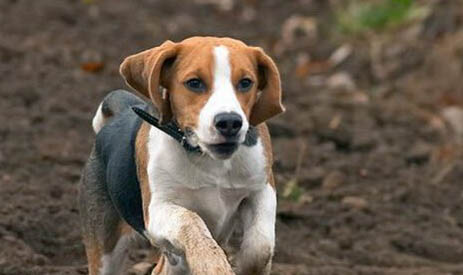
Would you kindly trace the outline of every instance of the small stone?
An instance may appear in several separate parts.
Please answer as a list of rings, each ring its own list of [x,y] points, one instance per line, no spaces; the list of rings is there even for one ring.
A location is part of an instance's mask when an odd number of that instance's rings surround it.
[[[7,241],[13,243],[15,243],[19,240],[15,237],[10,235],[7,235],[2,238]]]
[[[302,204],[308,204],[312,203],[314,199],[313,196],[310,195],[306,193],[304,193],[304,195],[303,193],[299,199],[299,203]]]
[[[359,170],[359,174],[361,177],[365,177],[368,176],[368,170],[363,168]]]
[[[315,41],[318,36],[318,26],[316,18],[312,17],[306,17],[297,15],[293,15],[286,20],[283,24],[282,29],[282,37],[285,44],[293,44],[296,40],[307,39],[311,41]]]
[[[129,272],[134,275],[145,275],[149,274],[149,273],[153,267],[153,264],[145,262],[141,262],[132,266],[132,267]]]
[[[463,139],[463,109],[458,107],[452,106],[453,107],[449,107],[445,108],[442,112],[442,115],[446,121],[451,127],[452,129],[458,137],[458,138]]]
[[[255,8],[247,6],[245,6],[242,11],[241,16],[242,20],[246,22],[250,22],[256,19],[258,13],[257,12]]]
[[[306,81],[306,84],[313,87],[321,87],[325,85],[326,81],[327,81],[325,76],[319,75],[311,75],[313,76],[309,76]]]
[[[322,185],[323,189],[328,190],[333,190],[345,183],[346,179],[346,178],[345,174],[339,171],[331,171],[324,179]]]
[[[365,104],[369,103],[370,99],[368,95],[364,92],[360,91],[356,92],[352,92],[350,98],[353,103],[358,104]]]
[[[356,89],[356,85],[350,74],[349,74],[345,72],[339,72],[334,74],[327,79],[327,86],[332,89],[339,89],[349,91]]]
[[[9,182],[10,182],[12,178],[11,175],[5,173],[4,175],[3,173],[2,180],[4,183]]]
[[[332,54],[329,59],[333,66],[336,66],[340,64],[346,60],[351,54],[353,50],[353,47],[349,44],[345,44],[335,50]]]
[[[353,196],[347,196],[342,199],[342,204],[349,206],[353,208],[362,209],[366,208],[368,204],[366,200],[362,198]]]

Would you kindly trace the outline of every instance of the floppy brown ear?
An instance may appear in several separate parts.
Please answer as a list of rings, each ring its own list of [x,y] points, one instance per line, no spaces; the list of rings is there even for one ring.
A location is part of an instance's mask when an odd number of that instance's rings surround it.
[[[128,57],[123,61],[120,67],[120,72],[128,85],[147,97],[151,99],[159,111],[161,124],[169,121],[172,117],[169,96],[161,91],[163,75],[168,60],[175,58],[177,51],[176,44],[170,41],[166,41],[162,45]]]
[[[279,72],[273,60],[260,48],[252,48],[256,57],[258,69],[258,88],[261,92],[252,109],[250,117],[250,124],[255,126],[263,122],[272,117],[284,112],[284,107],[282,104],[282,97],[281,82]]]

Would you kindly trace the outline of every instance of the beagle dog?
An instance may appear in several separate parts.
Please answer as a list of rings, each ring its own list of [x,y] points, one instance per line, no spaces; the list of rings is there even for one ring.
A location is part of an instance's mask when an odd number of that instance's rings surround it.
[[[276,195],[272,170],[272,153],[270,137],[265,121],[284,111],[279,72],[274,62],[261,48],[248,46],[240,41],[228,38],[204,37],[193,37],[178,43],[167,41],[159,46],[128,57],[121,63],[120,72],[128,85],[151,100],[145,101],[133,94],[120,90],[109,93],[99,106],[93,121],[96,141],[82,174],[79,199],[83,236],[90,274],[123,274],[123,264],[129,244],[138,238],[146,241],[160,253],[152,274],[270,274],[275,238]],[[148,114],[157,113],[158,125],[154,126],[133,110]],[[182,137],[180,142],[165,130],[170,124]]]

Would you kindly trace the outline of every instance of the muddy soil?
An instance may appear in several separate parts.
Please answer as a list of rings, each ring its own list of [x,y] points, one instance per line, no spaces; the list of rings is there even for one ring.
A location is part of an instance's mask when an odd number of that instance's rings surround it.
[[[386,31],[353,36],[337,32],[333,9],[340,1],[308,0],[286,1],[204,1],[40,0],[0,0],[0,274],[87,274],[85,257],[80,235],[76,198],[80,172],[91,148],[94,136],[90,121],[100,101],[109,90],[125,87],[117,69],[124,56],[158,44],[167,39],[178,40],[194,35],[232,36],[262,47],[276,59],[282,75],[286,113],[270,122],[276,160],[274,167],[280,196],[277,225],[277,245],[274,260],[273,274],[347,275],[353,274],[398,275],[419,274],[430,275],[463,274],[463,84],[463,4],[459,1],[417,1],[429,7],[429,16]],[[131,264],[143,260],[147,251],[137,250],[130,255]]]

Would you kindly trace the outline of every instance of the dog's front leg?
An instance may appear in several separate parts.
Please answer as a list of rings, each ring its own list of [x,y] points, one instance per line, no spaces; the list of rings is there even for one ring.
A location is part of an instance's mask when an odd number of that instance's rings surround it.
[[[239,251],[234,257],[234,264],[236,267],[236,273],[241,275],[270,274],[271,264],[275,242],[275,229],[276,207],[276,194],[274,189],[269,183],[266,187],[247,198],[242,208],[243,228],[243,237]]]
[[[214,239],[203,220],[195,213],[187,209],[180,206],[168,203],[163,203],[150,206],[150,217],[147,235],[155,246],[160,247],[163,253],[163,258],[153,271],[154,274],[234,274],[224,252]]]

